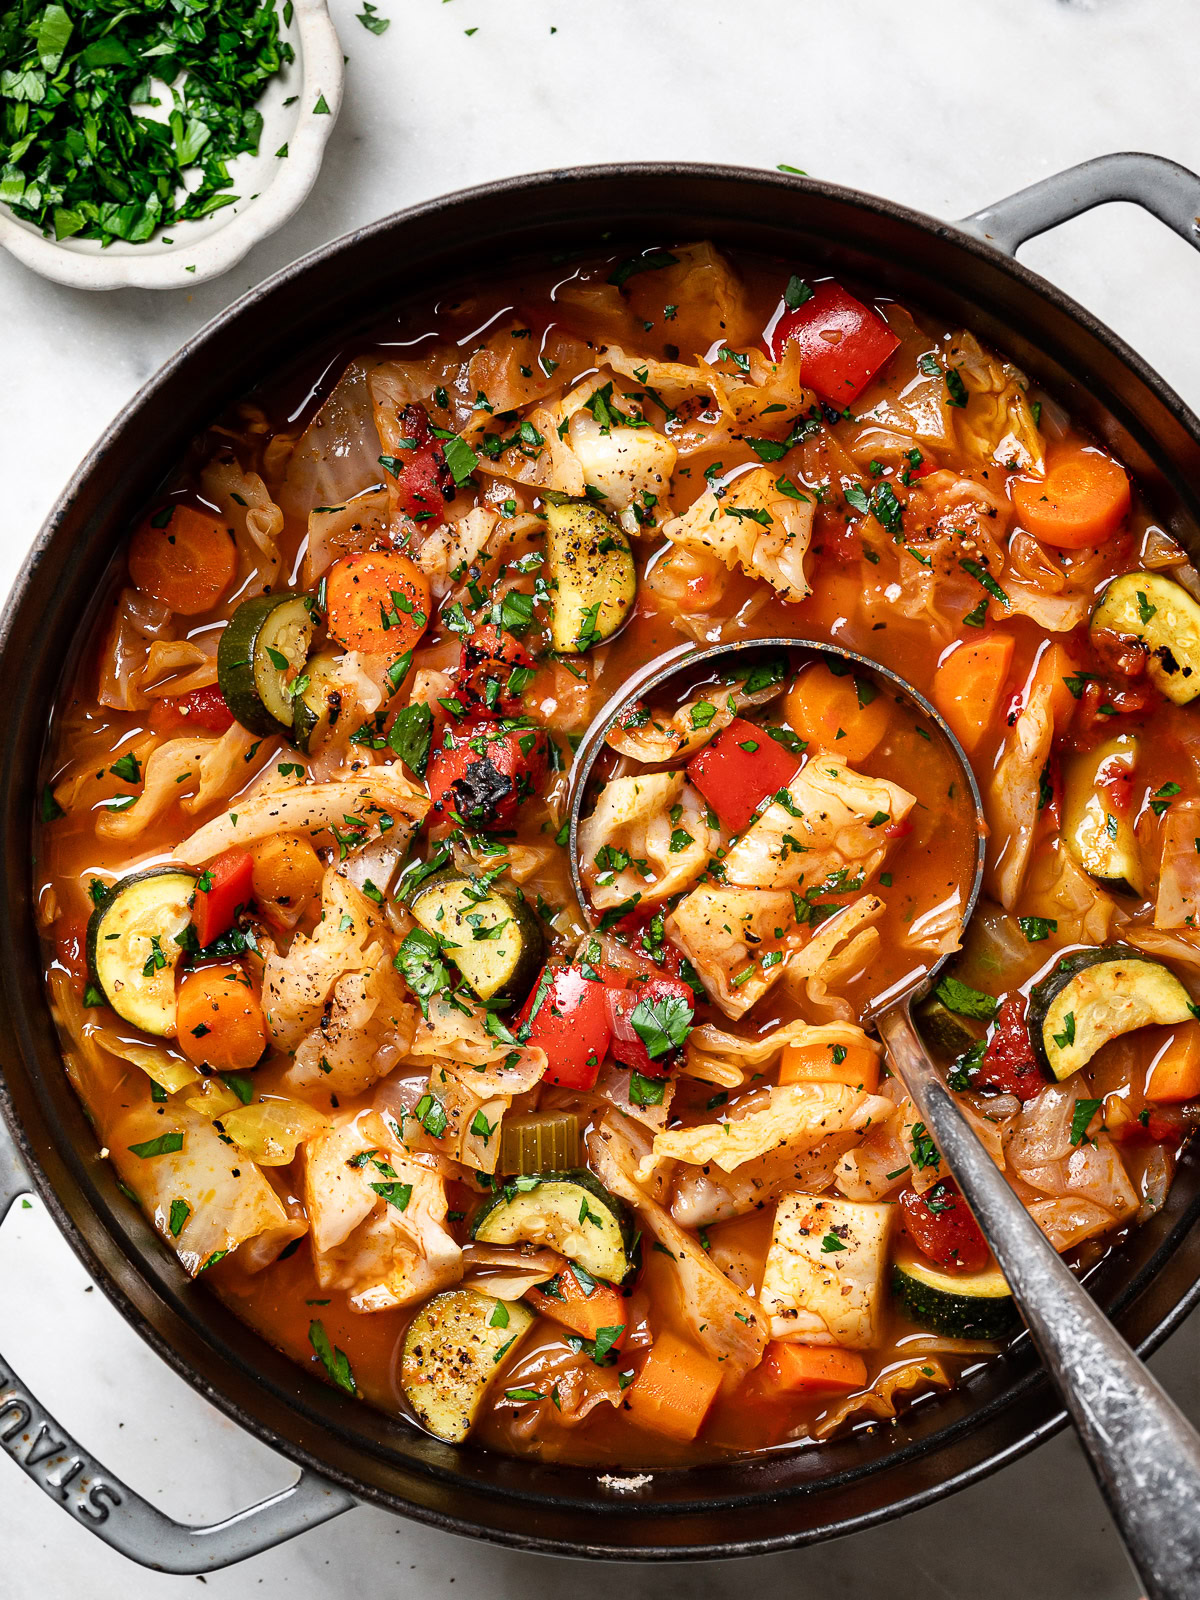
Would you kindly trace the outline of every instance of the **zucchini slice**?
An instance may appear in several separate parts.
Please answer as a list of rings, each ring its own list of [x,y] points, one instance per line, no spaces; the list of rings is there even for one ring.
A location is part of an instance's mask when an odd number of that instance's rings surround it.
[[[401,1368],[402,1389],[418,1420],[436,1437],[456,1443],[467,1437],[488,1388],[499,1373],[503,1357],[524,1337],[536,1318],[523,1303],[503,1301],[474,1290],[461,1288],[438,1293],[414,1316],[405,1336]]]
[[[1159,573],[1143,572],[1120,575],[1108,585],[1093,612],[1090,624],[1090,631],[1107,630],[1142,640],[1148,651],[1147,671],[1153,683],[1174,703],[1184,705],[1200,695],[1200,605],[1183,587]]]
[[[183,867],[165,865],[132,874],[116,882],[90,916],[87,931],[87,958],[92,980],[101,990],[114,1011],[125,1021],[158,1037],[174,1037],[176,1029],[175,969],[183,949],[176,939],[189,926],[197,876]]]
[[[1064,814],[1063,839],[1068,851],[1082,869],[1108,889],[1142,895],[1143,880],[1133,820],[1130,814],[1117,816],[1101,778],[1134,773],[1140,752],[1136,736],[1129,735],[1111,739],[1089,753],[1077,755],[1067,765],[1064,777]]]
[[[551,624],[551,647],[558,653],[581,653],[612,636],[625,621],[635,602],[637,590],[636,568],[628,539],[618,524],[599,507],[587,501],[566,501],[546,506],[547,536],[547,574],[553,597]]]
[[[536,915],[524,901],[495,889],[483,889],[475,880],[449,869],[430,878],[416,891],[409,906],[420,926],[435,934],[469,986],[481,1000],[498,999],[523,1000],[543,967],[546,939]]]
[[[342,710],[343,689],[337,668],[339,658],[331,651],[322,651],[308,661],[303,676],[306,682],[302,690],[293,700],[293,737],[298,749],[307,754],[314,752],[337,724]]]
[[[972,1048],[986,1033],[988,1024],[952,1011],[934,995],[917,1008],[916,1018],[921,1035],[934,1049],[950,1058],[956,1058]]]
[[[628,1208],[587,1170],[576,1170],[543,1173],[532,1187],[505,1189],[482,1207],[472,1223],[472,1237],[486,1244],[530,1244],[549,1246],[577,1262],[591,1275],[619,1285],[630,1271],[632,1230]]]
[[[297,593],[263,594],[240,604],[220,637],[217,662],[218,686],[236,720],[248,730],[263,737],[293,730],[294,711],[291,675],[302,672],[315,627],[313,597]]]
[[[1082,1068],[1105,1043],[1116,1037],[1152,1024],[1173,1025],[1190,1019],[1194,1014],[1187,990],[1166,967],[1128,947],[1116,945],[1073,953],[1060,960],[1049,975],[1030,992],[1028,1022],[1035,1051],[1057,1079],[1064,1080]]]
[[[928,1262],[909,1246],[902,1247],[893,1265],[892,1290],[907,1316],[918,1325],[947,1337],[969,1339],[1000,1339],[1015,1331],[1022,1321],[1006,1281],[995,1263],[974,1274],[950,1273]]]

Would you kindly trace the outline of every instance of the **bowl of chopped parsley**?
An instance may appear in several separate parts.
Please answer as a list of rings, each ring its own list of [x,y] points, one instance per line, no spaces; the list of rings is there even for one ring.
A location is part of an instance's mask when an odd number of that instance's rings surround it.
[[[139,0],[16,0],[0,9],[0,245],[47,278],[82,288],[179,288],[219,275],[295,212],[312,187],[340,105],[344,57],[324,0]]]

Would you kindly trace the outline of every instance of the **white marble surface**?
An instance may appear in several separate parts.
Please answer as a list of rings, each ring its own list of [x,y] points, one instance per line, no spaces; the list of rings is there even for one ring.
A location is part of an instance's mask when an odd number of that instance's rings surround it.
[[[50,286],[0,254],[0,462],[4,481],[0,590],[8,586],[44,514],[95,435],[160,362],[211,315],[271,271],[348,228],[435,193],[527,169],[622,158],[703,159],[772,167],[781,161],[954,218],[1060,167],[1109,149],[1146,149],[1200,166],[1200,121],[1195,94],[1200,26],[1195,0],[763,0],[408,0],[380,0],[392,28],[379,38],[361,28],[350,0],[333,0],[348,62],[347,101],[314,194],[298,216],[229,275],[190,294],[83,293]],[[494,1551],[365,1509],[205,1583],[220,1600],[382,1593],[446,1600],[459,1593],[538,1600],[568,1582],[581,1600],[602,1596],[616,1580],[630,1599],[716,1596],[748,1580],[764,1598],[987,1600],[1133,1600],[1138,1592],[1074,1444],[1064,1436],[1000,1476],[905,1522],[816,1550],[733,1565],[612,1570]],[[0,1232],[0,1350],[107,1464],[176,1515],[208,1521],[290,1478],[290,1469],[211,1410],[156,1360],[88,1282],[39,1206],[16,1208]],[[1023,259],[1080,298],[1155,363],[1193,406],[1200,405],[1200,257],[1133,206],[1112,206],[1029,246]],[[104,1549],[0,1459],[0,1595],[6,1600],[169,1600],[198,1582],[145,1573]],[[1171,1390],[1200,1423],[1196,1362],[1200,1321],[1194,1316],[1154,1363]]]

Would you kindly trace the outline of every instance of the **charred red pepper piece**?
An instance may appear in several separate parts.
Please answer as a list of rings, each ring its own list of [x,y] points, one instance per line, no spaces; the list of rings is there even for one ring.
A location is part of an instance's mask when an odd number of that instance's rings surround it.
[[[651,1057],[647,1046],[631,1021],[637,1006],[644,1001],[651,1003],[667,999],[679,999],[691,1009],[695,997],[690,986],[681,978],[666,976],[634,975],[628,988],[610,988],[608,995],[609,1012],[612,1022],[612,1038],[608,1049],[614,1060],[645,1077],[665,1078],[678,1063],[680,1053],[677,1049],[657,1057]]]
[[[940,1268],[953,1272],[975,1272],[984,1268],[989,1258],[989,1249],[953,1178],[946,1177],[921,1194],[910,1188],[902,1192],[899,1201],[904,1228],[922,1254]]]
[[[434,434],[428,414],[423,406],[411,403],[399,413],[398,419],[404,439],[413,441],[397,458],[389,458],[388,468],[396,479],[398,504],[413,520],[425,525],[442,519],[446,502],[455,496],[455,483],[446,461],[442,443]]]
[[[198,689],[179,697],[165,697],[155,700],[149,714],[149,725],[156,732],[173,733],[190,729],[218,733],[226,732],[232,725],[234,718],[219,688],[214,685]]]
[[[193,900],[192,917],[200,947],[207,947],[233,926],[238,910],[248,905],[253,895],[252,880],[253,858],[246,850],[232,849],[215,858],[199,876]]]
[[[801,379],[825,402],[839,408],[851,404],[899,348],[900,342],[883,319],[834,282],[817,283],[809,299],[794,310],[785,310],[776,323],[768,341],[769,354],[778,361],[789,344],[798,345],[801,355]]]
[[[761,801],[787,785],[797,769],[798,759],[760,728],[741,718],[735,718],[687,764],[687,776],[715,811],[723,826],[731,832],[739,832],[747,826]]]
[[[1024,1102],[1033,1099],[1046,1085],[1047,1081],[1037,1062],[1026,1019],[1026,1003],[1024,995],[1012,994],[1005,1000],[998,1014],[994,1032],[972,1081],[972,1086],[993,1088],[999,1092],[1013,1094]]]
[[[502,829],[514,823],[521,803],[540,792],[549,768],[549,743],[545,730],[537,727],[507,727],[481,718],[447,732],[447,743],[435,752],[429,767],[428,782],[433,804],[429,819],[433,825],[456,819],[470,829]]]
[[[545,1050],[549,1065],[543,1082],[585,1090],[593,1087],[609,1048],[611,1029],[608,1001],[608,970],[552,961],[548,964],[515,1023],[518,1039]],[[528,1025],[527,1039],[523,1026]]]
[[[522,696],[536,669],[534,660],[513,636],[488,623],[462,641],[458,680],[458,699],[473,714],[509,717],[519,715],[522,709]]]

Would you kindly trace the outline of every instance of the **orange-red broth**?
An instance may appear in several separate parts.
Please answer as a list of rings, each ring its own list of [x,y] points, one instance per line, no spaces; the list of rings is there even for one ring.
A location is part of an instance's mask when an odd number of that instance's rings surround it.
[[[442,347],[472,349],[505,312],[531,330],[521,352],[573,351],[572,381],[592,368],[577,341],[622,342],[642,355],[668,360],[719,349],[725,328],[704,289],[691,296],[672,272],[633,276],[619,295],[602,288],[612,262],[529,270],[517,277],[477,282],[454,298],[411,305],[363,347],[319,355],[283,381],[271,382],[198,443],[169,488],[176,497],[198,499],[198,470],[212,455],[233,445],[244,468],[261,473],[271,494],[278,496],[288,456],[278,447],[313,421],[351,354],[425,360],[440,379],[449,371]],[[474,1434],[486,1446],[553,1459],[630,1465],[697,1461],[808,1437],[832,1404],[826,1397],[776,1396],[765,1405],[749,1384],[718,1399],[697,1442],[685,1445],[637,1429],[622,1410],[599,1405],[585,1421],[567,1429],[544,1404],[531,1428],[528,1409],[500,1397],[563,1359],[561,1329],[543,1319],[503,1370]],[[888,569],[866,561],[851,510],[835,495],[819,507],[805,572],[814,592],[802,605],[788,604],[739,572],[706,617],[711,640],[789,635],[838,642],[887,664],[929,694],[939,656],[921,619],[904,617],[881,597]],[[307,1245],[252,1277],[232,1258],[213,1267],[191,1292],[217,1292],[251,1328],[303,1365],[320,1369],[307,1338],[311,1320],[319,1315],[332,1343],[348,1353],[362,1397],[388,1411],[404,1409],[397,1372],[408,1310],[357,1316],[343,1294],[318,1289]],[[869,770],[918,791],[917,828],[894,858],[884,935],[942,897],[948,880],[946,844],[962,840],[958,877],[974,847],[966,812],[949,797],[953,769],[897,717]],[[134,746],[146,713],[117,713],[96,703],[95,684],[118,589],[126,581],[124,553],[118,553],[83,660],[50,730],[50,776],[75,763],[94,767],[96,807],[129,791],[109,770],[115,749]],[[79,950],[92,874],[120,875],[129,851],[95,837],[89,810],[40,830],[38,903],[49,968],[81,973]],[[617,638],[593,651],[586,685],[553,664],[541,667],[527,701],[547,706],[549,722],[577,734],[637,667],[677,642],[668,583],[641,587],[637,610]],[[912,382],[919,353],[948,335],[927,317],[884,304],[902,348],[853,408],[857,417]],[[667,1328],[684,1334],[664,1261],[649,1252],[627,1303],[630,1347]],[[1094,1093],[1120,1092],[1135,1115],[1143,1103],[1144,1072],[1154,1041],[1137,1039],[1108,1046],[1093,1062]],[[1158,705],[1142,771],[1147,795],[1163,782],[1180,780],[1190,732],[1185,711]],[[828,484],[845,465],[859,423],[844,418],[797,446],[784,464],[799,481]],[[707,1229],[713,1257],[737,1257],[757,1282],[770,1238],[770,1213],[754,1213]],[[79,1074],[76,1086],[98,1115],[148,1099],[147,1080],[110,1056],[104,1070]],[[1135,566],[1152,520],[1137,497],[1123,532],[1086,558],[1094,585]],[[739,258],[744,314],[761,328],[770,323],[791,265]],[[737,443],[691,457],[675,474],[674,508],[707,488],[703,470],[719,461],[725,472],[758,462],[750,447]],[[1000,623],[1016,642],[1008,688],[1018,697],[1048,645],[1045,633],[1024,618]],[[173,807],[139,840],[138,862],[169,859],[175,843],[208,815],[184,818]],[[902,1362],[915,1330],[893,1310],[888,1341],[867,1356],[871,1380]],[[283,573],[298,573],[307,533],[304,517],[288,509],[280,542]],[[434,619],[417,659],[427,667],[450,666],[457,657],[457,640]],[[564,851],[539,882],[546,901],[565,906],[572,896]],[[543,840],[552,823],[544,804],[522,809],[517,837]],[[235,595],[179,630],[191,638],[220,627],[235,608]],[[684,1081],[674,1105],[682,1118],[699,1117],[710,1090]],[[1111,733],[1111,727],[1081,727],[1076,719],[1059,742],[1065,749],[1090,747]],[[972,758],[981,781],[990,769],[1005,728],[999,718]],[[759,1032],[787,1018],[772,994],[745,1026]],[[1060,640],[1078,670],[1094,667],[1085,635]],[[678,601],[693,614],[706,614],[704,583],[692,581]],[[259,1067],[255,1082],[264,1094],[278,1086],[284,1062]],[[281,751],[269,743],[246,765],[248,783]],[[854,997],[889,986],[892,968],[863,978]],[[450,1207],[470,1211],[469,1190],[451,1185]],[[951,1377],[979,1357],[939,1357]],[[1057,427],[1064,443],[1086,442],[1064,418]],[[1007,474],[991,468],[981,475],[1000,490]],[[533,507],[529,491],[512,490],[521,509]],[[517,542],[500,553],[511,561],[525,548]],[[117,1172],[135,1158],[114,1150]],[[662,551],[649,554],[645,567],[670,559]],[[1043,837],[1056,825],[1052,809],[1043,820]],[[1040,948],[1052,960],[1054,940]]]

